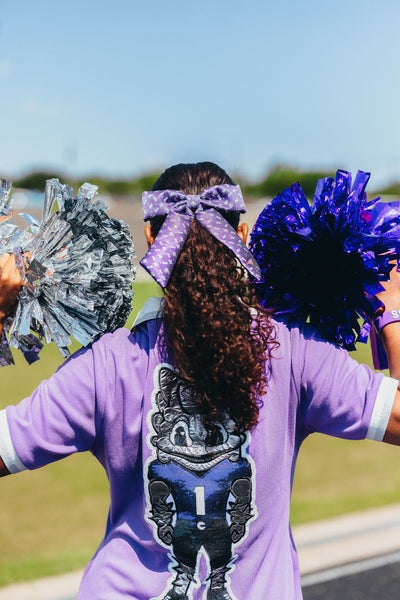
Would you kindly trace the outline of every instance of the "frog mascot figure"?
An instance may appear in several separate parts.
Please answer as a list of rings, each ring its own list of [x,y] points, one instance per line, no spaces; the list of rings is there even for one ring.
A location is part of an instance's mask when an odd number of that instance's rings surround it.
[[[221,423],[215,424],[212,445],[208,445],[209,435],[197,411],[193,395],[170,365],[162,364],[156,368],[151,425],[154,435],[150,434],[148,438],[153,454],[146,464],[148,509],[147,518],[155,526],[157,542],[171,550],[173,560],[170,566],[176,576],[159,598],[163,600],[191,600],[190,587],[196,584],[196,576],[201,553],[205,554],[210,570],[208,578],[207,600],[241,600],[234,597],[230,589],[228,572],[233,568],[233,546],[239,544],[247,534],[248,521],[255,517],[252,480],[254,466],[245,451],[247,444],[247,435],[239,431],[234,422],[228,417]]]

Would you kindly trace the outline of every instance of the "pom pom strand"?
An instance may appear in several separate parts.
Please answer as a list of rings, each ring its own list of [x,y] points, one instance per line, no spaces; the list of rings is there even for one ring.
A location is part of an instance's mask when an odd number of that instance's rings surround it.
[[[38,359],[42,343],[55,342],[64,358],[70,355],[68,347],[72,342],[71,336],[85,346],[107,331],[112,331],[124,325],[131,310],[132,286],[136,269],[131,262],[135,254],[128,226],[121,221],[107,216],[104,202],[95,198],[98,187],[85,183],[74,198],[71,186],[61,184],[56,178],[46,182],[42,218],[40,222],[33,216],[22,214],[28,224],[27,229],[20,229],[8,220],[14,215],[11,209],[11,183],[0,179],[0,253],[14,253],[23,283],[14,317],[5,321],[0,348],[0,365],[13,364],[9,345],[21,350],[29,363]]]
[[[261,280],[252,282],[262,306],[274,309],[276,315],[295,320],[308,321],[319,330],[323,337],[349,350],[354,350],[356,341],[366,341],[372,317],[382,304],[375,295],[384,289],[380,282],[388,279],[393,260],[398,260],[400,256],[400,209],[396,217],[398,232],[394,231],[393,218],[390,225],[383,217],[378,198],[368,203],[365,191],[370,175],[359,170],[353,182],[349,172],[338,170],[335,179],[329,177],[319,180],[311,208],[298,182],[278,195],[261,213],[251,234],[250,248],[260,266],[262,273]],[[366,322],[360,327],[360,318]]]

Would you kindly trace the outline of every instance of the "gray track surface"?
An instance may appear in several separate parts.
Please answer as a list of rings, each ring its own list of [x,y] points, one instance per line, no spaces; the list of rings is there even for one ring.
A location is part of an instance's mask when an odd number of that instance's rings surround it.
[[[303,588],[303,592],[304,600],[395,600],[399,600],[400,596],[400,563],[395,563],[360,573],[347,576]]]

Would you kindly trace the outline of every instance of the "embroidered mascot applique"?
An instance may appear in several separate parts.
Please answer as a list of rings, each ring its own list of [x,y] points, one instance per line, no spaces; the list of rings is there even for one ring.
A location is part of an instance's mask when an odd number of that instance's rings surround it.
[[[159,365],[155,371],[153,398],[153,409],[150,413],[148,444],[153,456],[146,462],[148,512],[145,518],[154,525],[157,542],[171,550],[170,571],[175,574],[158,600],[192,600],[191,589],[198,586],[196,577],[201,555],[205,555],[209,571],[207,579],[207,600],[238,600],[231,590],[228,572],[233,568],[234,555],[233,547],[241,543],[246,536],[248,521],[256,516],[253,495],[252,477],[254,473],[254,466],[249,456],[245,453],[248,441],[247,436],[239,432],[233,421],[228,417],[221,423],[217,423],[217,432],[212,447],[206,444],[208,434],[196,409],[193,395],[170,365]]]

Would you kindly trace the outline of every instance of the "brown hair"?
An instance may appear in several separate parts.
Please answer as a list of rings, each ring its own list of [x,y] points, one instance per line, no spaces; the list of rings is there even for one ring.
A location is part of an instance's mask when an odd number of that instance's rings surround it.
[[[245,271],[231,251],[208,232],[197,220],[193,219],[188,237],[175,265],[167,285],[163,310],[165,333],[165,342],[172,351],[173,363],[186,385],[193,389],[200,415],[213,436],[213,423],[221,421],[228,415],[236,422],[238,429],[242,431],[251,429],[257,421],[261,396],[266,388],[265,361],[271,348],[275,345],[274,332],[268,313],[259,306],[250,292],[245,279]],[[205,162],[194,164],[180,164],[167,169],[153,186],[153,190],[168,189],[179,190],[187,194],[199,194],[203,189],[223,183],[234,184],[229,176],[214,163]],[[238,227],[239,213],[230,213],[224,215],[234,227]],[[152,233],[156,234],[162,222],[151,220]]]

